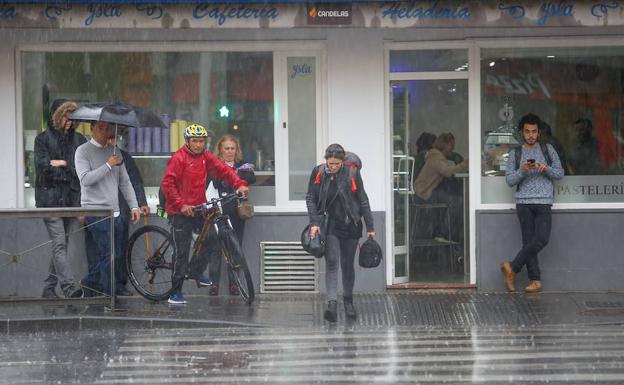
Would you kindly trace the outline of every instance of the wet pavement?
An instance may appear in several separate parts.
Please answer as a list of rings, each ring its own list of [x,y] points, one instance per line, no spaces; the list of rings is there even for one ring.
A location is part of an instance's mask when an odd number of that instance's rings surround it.
[[[328,325],[322,318],[324,299],[321,295],[261,295],[251,307],[234,297],[189,297],[189,305],[173,307],[163,303],[150,303],[138,297],[120,298],[116,310],[107,309],[108,302],[79,300],[0,302],[0,384],[110,384],[275,383],[330,383],[351,384],[374,383],[473,383],[548,384],[624,383],[624,293],[546,293],[534,295],[463,291],[453,292],[432,291],[360,295],[354,297],[359,319],[347,323],[341,310],[336,325]]]

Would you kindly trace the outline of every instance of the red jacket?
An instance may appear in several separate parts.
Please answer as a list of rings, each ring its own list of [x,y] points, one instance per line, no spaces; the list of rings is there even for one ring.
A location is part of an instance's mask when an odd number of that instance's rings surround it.
[[[195,155],[184,145],[172,156],[167,165],[162,182],[162,187],[166,200],[166,212],[170,215],[177,215],[184,204],[194,206],[207,202],[205,194],[206,188],[206,181],[208,176],[217,180],[223,180],[236,189],[248,183],[239,178],[236,172],[208,151],[200,155]]]

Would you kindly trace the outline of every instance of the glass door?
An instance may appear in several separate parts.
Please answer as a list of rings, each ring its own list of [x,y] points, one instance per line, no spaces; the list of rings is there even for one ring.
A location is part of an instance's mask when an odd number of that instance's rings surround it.
[[[391,97],[392,157],[393,171],[394,283],[434,284],[439,285],[460,284],[469,283],[467,228],[468,177],[467,168],[468,140],[468,79],[427,79],[423,80],[396,80],[390,82]],[[439,145],[449,142],[448,148],[444,149]],[[440,156],[444,163],[440,164]]]

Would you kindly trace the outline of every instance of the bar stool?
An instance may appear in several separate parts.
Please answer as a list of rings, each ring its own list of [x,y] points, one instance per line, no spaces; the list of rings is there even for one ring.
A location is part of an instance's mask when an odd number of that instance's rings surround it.
[[[451,240],[451,221],[450,208],[449,204],[437,202],[425,203],[417,203],[415,194],[413,194],[410,206],[414,208],[414,214],[411,220],[410,227],[410,240],[413,247],[447,247],[447,255],[446,264],[449,271],[453,271],[454,267],[453,246],[459,243]],[[433,233],[430,238],[418,239],[415,237],[416,225],[419,217],[419,213],[425,210],[429,210],[430,212],[434,212],[437,210],[445,210],[446,225],[448,229],[448,235],[449,239],[445,241],[436,240]]]

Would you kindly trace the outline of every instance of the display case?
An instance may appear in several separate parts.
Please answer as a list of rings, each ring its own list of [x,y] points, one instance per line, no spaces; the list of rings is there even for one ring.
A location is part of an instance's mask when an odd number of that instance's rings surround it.
[[[512,123],[513,115],[513,109],[509,104],[505,103],[498,116],[503,120],[503,124],[496,129],[486,133],[483,148],[483,176],[501,176],[505,174],[506,165],[509,154],[509,152],[520,145],[520,141],[518,139]]]

